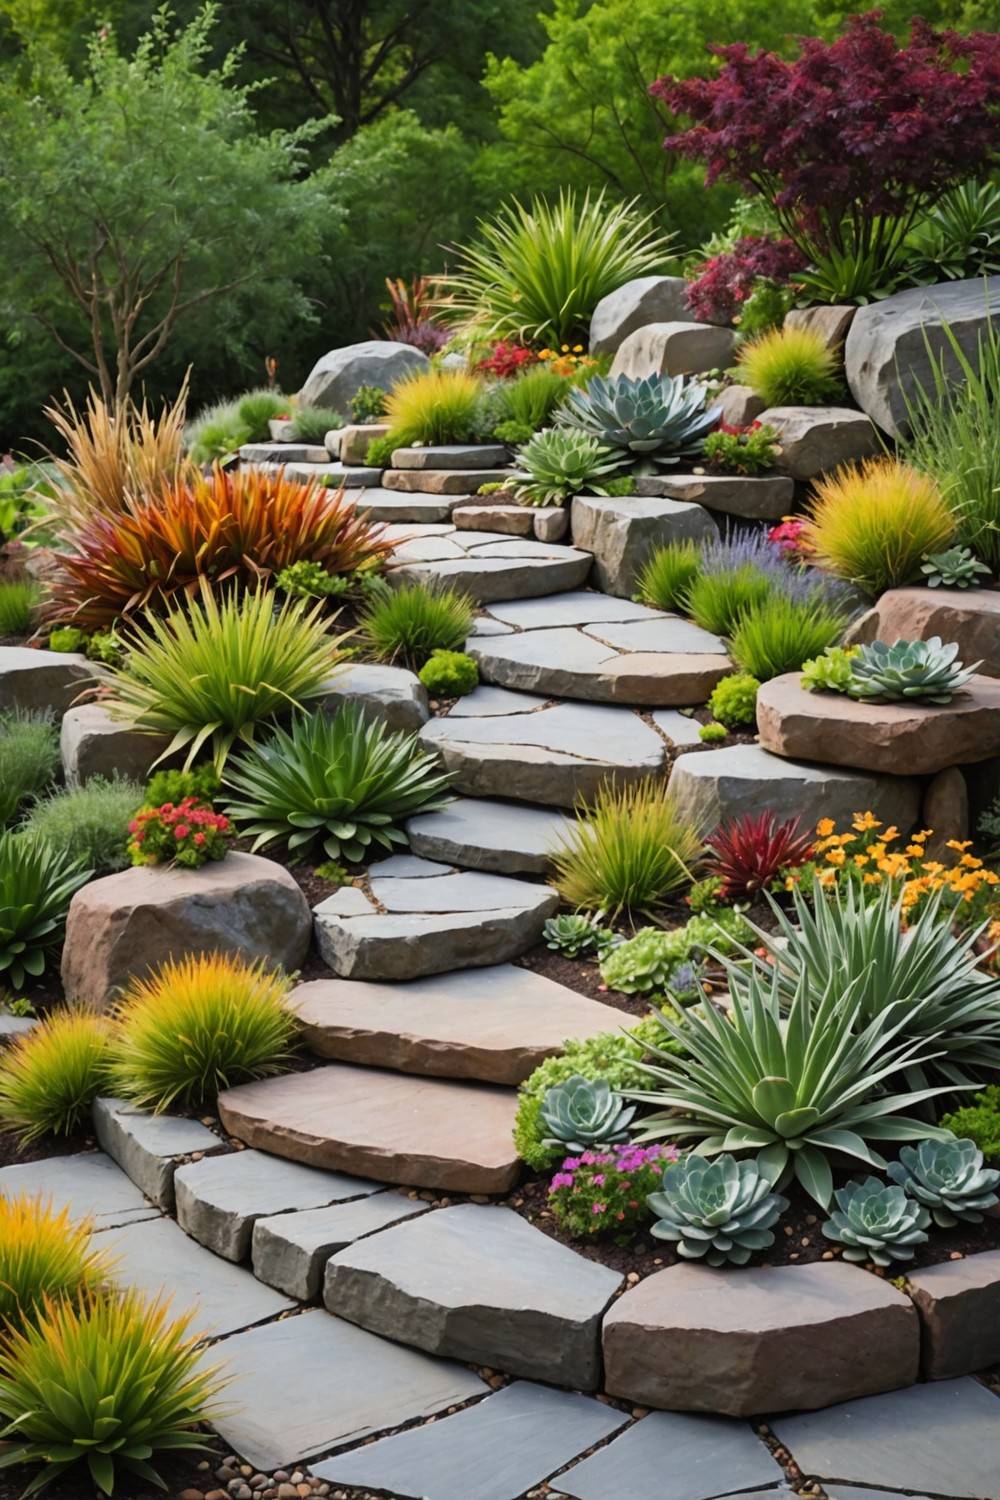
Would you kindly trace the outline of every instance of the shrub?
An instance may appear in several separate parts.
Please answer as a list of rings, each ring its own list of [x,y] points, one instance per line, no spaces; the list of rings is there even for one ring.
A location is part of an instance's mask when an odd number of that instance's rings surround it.
[[[70,1219],[68,1207],[57,1210],[40,1196],[32,1198],[22,1195],[0,1197],[0,1329],[3,1335],[24,1328],[41,1314],[46,1301],[75,1301],[89,1290],[96,1290],[107,1277],[109,1268],[106,1256],[93,1248],[91,1223]]]
[[[8,1046],[0,1060],[0,1123],[26,1143],[47,1135],[71,1136],[89,1124],[92,1101],[108,1088],[108,1070],[111,1030],[107,1019],[84,1007],[69,1006],[52,1012]]]
[[[301,560],[313,561],[330,574],[345,574],[383,562],[393,551],[382,527],[371,525],[344,491],[334,492],[313,481],[304,483],[257,469],[227,473],[216,467],[208,478],[199,474],[162,490],[157,499],[130,503],[114,518],[95,516],[68,535],[70,551],[58,555],[48,614],[91,629],[105,628],[140,611],[163,612],[180,593],[193,598],[204,588],[253,591],[271,582],[284,568]]]
[[[130,823],[143,795],[141,784],[115,777],[112,781],[96,776],[89,779],[85,785],[61,790],[35,805],[28,816],[25,830],[46,841],[56,851],[77,859],[99,876],[124,868],[128,862],[126,850]]]
[[[227,400],[215,404],[201,412],[185,429],[184,438],[188,457],[193,465],[203,466],[231,459],[243,444],[250,441],[250,432],[239,416],[239,400]]]
[[[401,657],[411,670],[418,670],[435,650],[459,651],[463,647],[472,627],[474,608],[466,595],[433,583],[414,582],[380,592],[361,615],[360,628],[363,638],[378,660],[394,661]]]
[[[769,407],[789,405],[817,405],[841,395],[843,388],[839,373],[839,357],[819,333],[805,328],[782,328],[765,333],[744,344],[737,355],[737,363],[741,377]]]
[[[585,331],[599,300],[632,279],[663,270],[670,240],[651,231],[652,214],[640,218],[632,204],[607,205],[604,193],[578,195],[567,190],[554,205],[536,197],[528,208],[516,201],[504,206],[491,221],[480,221],[480,242],[457,250],[459,270],[440,282],[448,297],[448,315],[487,337],[508,337],[529,344],[570,340],[575,333]]]
[[[143,799],[144,806],[157,808],[168,802],[176,804],[187,798],[192,798],[210,805],[214,800],[220,788],[220,776],[211,763],[205,763],[199,766],[185,770],[161,770],[154,773],[149,779]]]
[[[177,804],[169,803],[140,809],[128,825],[129,840],[126,853],[133,865],[175,864],[187,868],[201,868],[206,862],[224,859],[234,838],[228,817],[214,812],[210,806],[201,804],[193,797],[186,797]]]
[[[412,734],[389,731],[383,723],[366,721],[359,706],[347,704],[331,719],[321,713],[294,716],[290,731],[276,728],[269,739],[254,747],[229,771],[225,783],[234,796],[225,810],[254,842],[253,851],[286,837],[292,855],[308,854],[319,841],[329,859],[361,861],[378,848],[389,850],[407,840],[401,826],[408,817],[442,807],[451,777],[441,770],[435,757],[421,750]]]
[[[159,1112],[175,1105],[182,1107],[214,1101],[219,1092],[240,1083],[285,1072],[291,1062],[296,1031],[294,1016],[286,1001],[291,981],[281,974],[267,973],[262,962],[251,965],[238,958],[213,953],[164,963],[147,979],[132,979],[114,1008],[115,1029],[107,1067],[112,1091],[140,1106]]]
[[[28,634],[32,627],[34,616],[40,597],[40,591],[32,580],[0,580],[0,639],[10,636],[23,636]]]
[[[786,285],[806,264],[801,252],[788,239],[776,240],[766,235],[749,235],[737,240],[730,250],[724,250],[694,268],[685,293],[688,306],[698,321],[723,324],[740,320],[747,303],[761,284]]]
[[[800,817],[780,821],[770,808],[759,814],[748,813],[725,822],[704,840],[710,852],[705,864],[710,876],[720,880],[719,897],[727,901],[752,901],[771,888],[780,871],[806,863],[811,857],[814,841],[813,835],[800,833]]]
[[[380,421],[385,413],[386,390],[378,385],[367,384],[359,386],[350,402],[350,413],[352,424],[366,425]]]
[[[583,1238],[595,1234],[614,1234],[616,1244],[627,1244],[641,1225],[651,1217],[646,1197],[659,1186],[663,1167],[677,1156],[676,1148],[659,1145],[642,1147],[626,1144],[604,1149],[599,1147],[565,1159],[559,1171],[553,1176],[549,1192],[549,1206],[556,1221],[574,1237]]]
[[[700,569],[701,557],[701,546],[691,538],[656,548],[638,575],[638,600],[661,610],[676,611],[686,609],[688,592]]]
[[[707,405],[708,387],[681,375],[655,374],[639,380],[624,375],[592,378],[583,389],[574,389],[556,418],[559,426],[575,428],[597,438],[601,445],[617,450],[621,464],[630,464],[636,474],[655,473],[659,467],[668,467],[701,454],[705,437],[721,416],[721,408]]]
[[[569,827],[552,853],[556,886],[564,900],[575,908],[613,913],[649,911],[661,906],[691,882],[702,844],[693,826],[678,811],[673,796],[664,785],[648,780],[620,789],[608,783],[599,790],[592,807],[579,809],[576,823]]]
[[[25,801],[42,793],[61,764],[58,729],[50,712],[32,712],[16,709],[0,715],[0,826],[9,821]]]
[[[748,607],[739,617],[731,632],[730,653],[737,665],[763,682],[786,673],[798,671],[805,660],[820,653],[837,640],[846,627],[847,617],[818,597],[797,600],[780,594]]]
[[[481,383],[477,377],[464,371],[444,371],[430,370],[412,374],[396,383],[386,398],[386,420],[391,423],[394,448],[418,445],[439,445],[467,441],[471,436],[476,404],[481,391]]]
[[[741,672],[724,678],[718,683],[708,700],[707,707],[713,718],[729,728],[734,728],[755,722],[757,694],[761,685],[757,678],[746,672]]]
[[[719,636],[730,636],[743,615],[753,606],[758,605],[766,609],[774,594],[774,580],[750,564],[744,564],[727,570],[709,573],[700,571],[691,579],[686,596],[686,610],[701,628]]]
[[[289,435],[297,442],[325,446],[326,433],[343,426],[343,421],[337,414],[328,408],[312,406],[297,406],[294,411]]]
[[[26,833],[9,831],[0,833],[0,981],[21,989],[27,976],[39,977],[62,943],[66,918],[73,894],[90,878],[92,871],[81,868],[75,854],[57,850],[46,841]]]
[[[219,604],[207,586],[192,613],[172,609],[163,620],[151,618],[148,633],[130,654],[127,664],[111,673],[111,702],[141,730],[173,736],[164,756],[186,748],[186,767],[192,766],[210,739],[216,769],[220,771],[235,741],[251,743],[261,725],[307,699],[322,695],[338,657],[338,641],[325,633],[317,606],[307,613],[300,601],[289,600],[275,616],[270,595],[262,591],[239,602],[230,597]]]
[[[51,1301],[34,1325],[15,1335],[0,1355],[0,1412],[11,1420],[2,1435],[7,1440],[3,1463],[41,1463],[45,1468],[30,1488],[37,1489],[80,1466],[101,1492],[110,1495],[122,1469],[139,1476],[143,1483],[163,1484],[147,1459],[160,1450],[203,1449],[205,1440],[192,1428],[212,1415],[211,1400],[222,1387],[215,1370],[208,1367],[199,1340],[188,1332],[194,1310],[171,1322],[167,1303],[150,1304],[135,1290],[119,1294],[91,1295],[78,1304]]]
[[[434,650],[418,673],[420,681],[431,695],[442,698],[453,698],[463,696],[473,691],[479,683],[479,671],[477,663],[470,657],[461,652],[441,650]]]
[[[702,742],[710,744],[720,743],[728,737],[728,731],[725,725],[719,722],[710,722],[700,727],[698,733],[699,738]]]
[[[393,315],[382,324],[383,336],[388,339],[409,344],[429,355],[439,352],[449,341],[449,330],[434,319],[433,312],[434,306],[432,278],[423,275],[413,277],[408,284],[403,278],[385,278]]]
[[[746,427],[730,427],[722,424],[704,440],[704,461],[706,468],[713,472],[753,476],[772,469],[780,452],[776,430],[769,425],[754,422]]]
[[[945,547],[953,535],[955,523],[939,487],[931,476],[891,458],[879,458],[817,480],[809,519],[805,539],[820,563],[839,577],[864,588],[872,596],[920,578],[922,556]]]
[[[508,482],[518,503],[532,506],[560,506],[584,490],[597,495],[607,495],[607,490],[599,481],[620,467],[621,457],[602,445],[597,437],[581,432],[557,428],[539,432],[519,450],[518,466]]]
[[[240,423],[247,435],[245,442],[262,442],[270,439],[270,422],[286,414],[289,409],[289,398],[278,391],[262,388],[248,392],[238,400],[236,409]]]
[[[942,1115],[939,1123],[942,1128],[952,1132],[961,1139],[971,1140],[982,1153],[987,1162],[996,1167],[1000,1162],[1000,1085],[994,1084],[975,1094],[973,1103],[964,1105],[953,1112]]]

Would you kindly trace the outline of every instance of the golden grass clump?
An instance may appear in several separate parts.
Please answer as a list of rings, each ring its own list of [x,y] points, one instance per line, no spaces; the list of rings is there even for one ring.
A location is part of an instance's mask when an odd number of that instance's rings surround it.
[[[93,1248],[91,1222],[71,1219],[67,1207],[57,1211],[50,1201],[22,1194],[16,1197],[0,1197],[0,1340],[9,1331],[20,1329],[36,1319],[47,1299],[73,1300],[100,1287],[110,1274],[111,1264],[105,1253]]]
[[[110,1040],[109,1020],[82,1006],[69,1006],[53,1012],[13,1043],[0,1057],[0,1127],[13,1132],[25,1143],[47,1135],[70,1136],[89,1124],[91,1104],[97,1095],[107,1091],[107,1068]]]
[[[466,441],[471,435],[476,406],[482,391],[482,383],[475,375],[459,370],[440,371],[430,370],[410,375],[393,386],[385,401],[385,418],[390,423],[393,442],[398,447],[444,444]]]

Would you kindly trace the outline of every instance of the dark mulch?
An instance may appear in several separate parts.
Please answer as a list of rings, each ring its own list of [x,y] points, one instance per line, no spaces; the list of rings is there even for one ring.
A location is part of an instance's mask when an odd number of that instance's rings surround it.
[[[66,1155],[73,1155],[95,1148],[96,1143],[92,1137],[82,1134],[64,1137],[45,1136],[38,1140],[27,1144],[21,1143],[11,1131],[0,1131],[0,1167],[25,1164]]]

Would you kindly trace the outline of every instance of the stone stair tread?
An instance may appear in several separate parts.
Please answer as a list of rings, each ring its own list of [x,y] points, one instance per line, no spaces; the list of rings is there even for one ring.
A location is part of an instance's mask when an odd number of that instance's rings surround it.
[[[398,470],[425,470],[440,471],[452,469],[468,472],[507,466],[509,453],[503,444],[448,444],[399,448],[392,452],[392,467]]]
[[[461,531],[453,526],[435,525],[394,529],[389,535],[397,544],[390,581],[427,581],[436,579],[461,588],[479,602],[553,594],[580,587],[591,568],[590,555],[573,547],[491,532]]]
[[[430,1210],[428,1204],[398,1192],[383,1189],[365,1197],[317,1208],[278,1213],[255,1220],[252,1237],[252,1265],[257,1279],[288,1295],[303,1301],[315,1300],[320,1292],[326,1263],[332,1255],[357,1240],[380,1231],[401,1220]]]
[[[385,471],[382,482],[388,488],[403,491],[416,491],[466,497],[476,493],[482,485],[489,483],[503,483],[512,472],[507,464],[499,467],[463,469],[450,468],[428,469],[390,468]]]
[[[447,523],[458,497],[452,496],[417,492],[403,493],[387,489],[374,482],[361,490],[357,498],[358,511],[367,512],[373,522],[397,524],[411,522],[416,524]]]
[[[328,466],[332,461],[325,445],[289,441],[246,443],[239,450],[240,461],[245,465],[261,465],[314,464]]]
[[[510,1085],[521,1083],[548,1056],[558,1053],[568,1038],[583,1038],[618,1029],[623,1019],[619,1010],[588,998],[533,972],[509,964],[391,984],[320,978],[296,986],[291,995],[307,1046],[322,1056],[360,1064],[376,1065],[424,1075],[471,1079]]]
[[[336,460],[329,458],[324,462],[256,462],[252,465],[266,473],[273,473],[283,468],[288,477],[302,480],[323,479],[331,489],[341,486],[351,489],[379,485],[382,470],[365,466],[343,467]]]
[[[511,1138],[518,1100],[515,1091],[487,1084],[429,1078],[332,1062],[317,1069],[237,1086],[220,1094],[219,1109],[224,1129],[246,1144],[294,1161],[391,1183],[469,1193],[507,1192],[517,1178],[520,1164]]]
[[[415,854],[467,868],[510,874],[547,875],[551,869],[551,850],[566,826],[565,814],[548,808],[474,798],[457,798],[440,811],[421,814],[407,821],[406,830],[411,848]]]

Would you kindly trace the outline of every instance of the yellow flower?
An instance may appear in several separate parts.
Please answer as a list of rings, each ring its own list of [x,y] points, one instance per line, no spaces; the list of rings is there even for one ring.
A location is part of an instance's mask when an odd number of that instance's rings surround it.
[[[824,818],[819,821],[816,831],[820,838],[825,838],[834,832],[835,824],[834,819]]]
[[[581,354],[583,351],[583,346],[579,344],[573,347],[573,353],[577,354]]]
[[[859,868],[863,868],[868,862],[868,854],[857,854],[852,857],[854,865]]]
[[[905,855],[915,858],[922,858],[925,852],[922,845],[914,842],[906,846]]]
[[[946,842],[946,847],[960,853],[962,853],[971,847],[972,841],[970,840],[963,841],[955,840],[950,840]]]
[[[893,826],[883,832],[882,837],[883,841],[887,843],[893,841],[899,836],[897,827]]]
[[[838,867],[843,866],[846,859],[846,855],[843,849],[831,849],[826,856],[827,862]]]
[[[870,810],[863,814],[859,813],[855,814],[855,820],[852,825],[854,829],[860,832],[866,831],[870,829],[882,827],[881,820],[876,819]]]
[[[881,875],[873,872],[866,872],[863,877],[863,884],[882,884]]]
[[[559,347],[561,348],[561,352],[565,354],[570,352],[568,344],[563,344]]]

